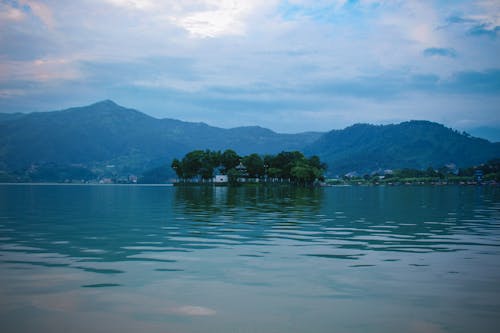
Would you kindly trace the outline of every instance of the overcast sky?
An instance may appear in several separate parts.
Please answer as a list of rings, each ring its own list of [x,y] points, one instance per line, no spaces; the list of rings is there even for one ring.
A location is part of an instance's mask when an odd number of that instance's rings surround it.
[[[315,1],[235,0],[84,0],[78,1],[44,0],[0,0],[0,112],[48,111],[89,104],[106,98],[159,118],[173,118],[224,127],[259,125],[281,132],[293,132],[341,128],[359,122],[383,124],[415,119],[427,119],[460,129],[487,126],[500,127],[500,0],[444,0],[440,1],[386,0],[319,0]]]

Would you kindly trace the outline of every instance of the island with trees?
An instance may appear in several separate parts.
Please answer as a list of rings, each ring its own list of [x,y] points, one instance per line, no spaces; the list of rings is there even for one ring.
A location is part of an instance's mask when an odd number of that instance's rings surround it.
[[[178,183],[189,184],[197,183],[214,184],[220,183],[233,185],[243,183],[286,183],[307,186],[318,184],[324,180],[324,174],[327,166],[316,156],[307,157],[299,151],[288,152],[284,151],[276,155],[266,155],[262,156],[256,153],[245,156],[239,156],[234,150],[228,149],[223,152],[208,150],[195,150],[188,153],[181,159],[174,159],[171,165],[179,179]],[[218,175],[223,176],[217,179]]]

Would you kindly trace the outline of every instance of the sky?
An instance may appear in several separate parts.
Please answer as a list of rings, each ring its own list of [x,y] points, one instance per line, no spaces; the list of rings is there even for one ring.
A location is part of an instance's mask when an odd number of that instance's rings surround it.
[[[158,118],[171,118],[223,127],[258,125],[285,133],[339,129],[359,122],[385,124],[417,119],[436,121],[457,129],[484,127],[500,128],[500,0],[438,0],[434,1],[392,0],[282,0],[162,0],[90,0],[72,1],[50,0],[0,0],[0,112],[25,112],[58,110],[108,99]]]

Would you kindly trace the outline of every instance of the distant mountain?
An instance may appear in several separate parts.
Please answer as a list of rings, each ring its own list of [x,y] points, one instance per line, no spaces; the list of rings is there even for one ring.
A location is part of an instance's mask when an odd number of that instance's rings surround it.
[[[193,123],[170,119],[156,119],[138,111],[120,106],[111,101],[107,100],[87,106],[72,108],[66,110],[25,114],[0,114],[0,170],[14,170],[28,167],[33,164],[75,164],[90,167],[103,167],[113,165],[124,172],[137,173],[171,161],[174,157],[182,157],[186,152],[196,149],[233,149],[241,154],[260,153],[274,153],[284,150],[296,150],[316,140],[322,133],[281,134],[259,127],[244,127],[229,129],[213,127],[203,123]]]
[[[473,137],[465,133],[460,133],[437,123],[426,121],[410,121],[395,125],[379,125],[357,124],[341,130],[332,130],[304,149],[306,154],[315,154],[328,164],[330,174],[343,174],[354,171],[362,174],[372,172],[376,170],[410,168],[424,169],[430,166],[437,168],[449,164],[454,164],[458,167],[477,165],[493,158],[500,157],[500,143],[492,143],[486,140]]]
[[[24,116],[26,114],[20,113],[0,113],[0,122],[10,120],[16,119]]]
[[[353,171],[365,173],[380,169],[440,167],[451,162],[459,166],[471,166],[500,156],[500,143],[491,143],[428,121],[412,121],[394,125],[379,126],[363,124],[354,125],[342,130],[336,130],[326,133],[310,132],[295,134],[280,134],[258,126],[240,127],[229,129],[218,128],[202,123],[187,122],[171,119],[157,119],[135,110],[120,106],[111,101],[107,100],[87,106],[58,111],[23,114],[0,114],[0,179],[3,170],[10,174],[17,170],[26,170],[34,166],[38,174],[30,179],[52,179],[51,172],[58,169],[60,175],[82,175],[88,178],[94,175],[112,175],[141,174],[145,171],[160,166],[168,166],[161,174],[171,172],[169,165],[173,158],[182,158],[186,152],[196,149],[224,150],[232,149],[241,155],[254,153],[273,154],[283,151],[301,150],[308,155],[316,154],[329,165],[329,175],[342,174]]]

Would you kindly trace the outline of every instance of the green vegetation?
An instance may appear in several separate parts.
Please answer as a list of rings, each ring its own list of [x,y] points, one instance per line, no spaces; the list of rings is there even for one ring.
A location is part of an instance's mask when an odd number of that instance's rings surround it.
[[[294,134],[281,134],[256,126],[223,129],[200,123],[192,123],[169,119],[156,119],[135,110],[122,107],[110,101],[104,101],[92,105],[60,111],[23,114],[1,114],[0,119],[0,182],[63,182],[124,183],[129,182],[166,183],[175,178],[175,173],[169,166],[172,159],[201,148],[213,150],[232,149],[234,154],[225,156],[228,167],[221,171],[236,179],[240,176],[233,169],[241,162],[246,168],[248,178],[261,179],[265,174],[270,178],[286,181],[294,179],[298,182],[307,182],[316,175],[302,162],[292,166],[278,165],[265,160],[266,168],[262,164],[266,154],[276,154],[282,151],[303,151],[306,156],[318,156],[328,167],[328,176],[332,178],[354,173],[371,175],[378,170],[423,170],[429,166],[436,169],[451,162],[462,168],[480,164],[490,159],[500,157],[500,144],[472,137],[466,133],[455,131],[442,125],[426,121],[411,121],[393,125],[376,125],[358,124],[342,130],[335,130],[325,133],[310,132]],[[217,165],[210,169],[211,162],[203,161],[205,168],[200,174],[200,179],[210,179],[212,174],[219,171]],[[464,168],[464,173],[447,177],[472,177]],[[495,179],[485,173],[484,180]],[[412,174],[400,178],[416,178]],[[234,151],[246,156],[240,158]],[[197,169],[192,177],[199,175]]]
[[[87,182],[97,177],[91,170],[81,166],[71,165],[43,164],[41,165],[33,165],[29,168],[9,173],[4,171],[0,171],[0,182],[76,182]]]
[[[317,155],[329,166],[328,171],[330,176],[340,176],[355,171],[362,175],[381,169],[401,170],[406,168],[424,170],[429,166],[435,169],[447,164],[453,163],[462,168],[480,164],[491,159],[500,157],[500,143],[492,143],[451,129],[436,123],[425,121],[410,121],[395,125],[379,125],[357,124],[341,130],[334,130],[327,133],[303,150],[308,155]]]
[[[184,122],[172,119],[156,119],[138,111],[120,106],[110,101],[103,101],[92,105],[59,111],[9,115],[0,117],[0,169],[9,173],[36,165],[51,163],[59,165],[82,165],[90,169],[100,166],[114,165],[118,175],[134,174],[138,175],[149,169],[170,163],[174,157],[181,156],[194,149],[205,148],[216,150],[230,148],[244,154],[256,152],[260,154],[276,153],[282,150],[298,150],[317,139],[323,133],[280,134],[257,126],[226,129],[214,127],[201,123]],[[174,177],[174,172],[169,168],[169,178]]]
[[[266,155],[262,156],[255,153],[247,156],[239,156],[235,151],[228,149],[223,152],[219,151],[204,150],[196,150],[188,153],[180,160],[175,158],[171,165],[180,180],[186,182],[211,182],[215,174],[227,175],[229,183],[248,182],[248,181],[285,182],[303,185],[309,185],[324,179],[323,175],[326,169],[326,165],[316,156],[306,158],[302,153],[297,151],[289,152],[284,151],[276,155]]]
[[[500,159],[493,159],[486,163],[478,166],[456,169],[449,167],[442,167],[436,170],[430,167],[425,170],[410,169],[408,168],[380,173],[366,174],[362,176],[355,175],[345,176],[341,178],[333,179],[327,179],[325,183],[333,185],[343,185],[347,184],[352,185],[386,185],[409,184],[471,184],[488,183],[495,184],[500,182]]]

